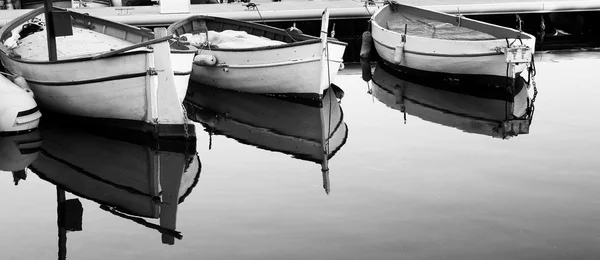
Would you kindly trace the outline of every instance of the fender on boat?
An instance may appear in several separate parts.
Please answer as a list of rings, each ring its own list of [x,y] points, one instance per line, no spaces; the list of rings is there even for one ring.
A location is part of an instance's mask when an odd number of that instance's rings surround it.
[[[25,82],[25,89],[12,82],[3,76],[0,76],[0,134],[6,134],[23,132],[32,130],[38,127],[39,121],[41,117],[41,113],[38,108],[37,104],[33,98],[33,94]]]
[[[215,66],[217,62],[217,60],[215,56],[214,55],[206,54],[197,54],[194,58],[193,64],[200,66]]]

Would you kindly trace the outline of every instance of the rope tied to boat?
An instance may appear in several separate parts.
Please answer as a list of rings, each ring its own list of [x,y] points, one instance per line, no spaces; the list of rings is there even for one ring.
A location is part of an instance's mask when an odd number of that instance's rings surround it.
[[[518,31],[519,29],[519,33],[523,32],[522,31],[522,26],[523,22],[519,14],[514,14],[516,15],[517,27]]]
[[[248,3],[244,5],[241,6],[245,6],[248,8],[245,10],[256,10],[259,15],[260,18],[263,24],[266,25],[266,24],[261,14],[257,4],[253,3]]]
[[[457,27],[461,27],[462,18],[463,16],[460,11],[460,9],[461,8],[457,7]]]

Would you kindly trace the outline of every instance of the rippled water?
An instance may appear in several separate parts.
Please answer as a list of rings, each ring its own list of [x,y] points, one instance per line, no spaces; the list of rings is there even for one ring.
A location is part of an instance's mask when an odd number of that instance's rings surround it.
[[[395,92],[374,88],[371,96],[357,68],[348,67],[335,82],[346,92],[339,105],[332,94],[324,109],[267,98],[247,98],[242,94],[231,96],[209,89],[196,89],[187,108],[190,115],[197,123],[197,157],[182,152],[146,147],[115,139],[95,137],[73,129],[55,128],[42,129],[43,148],[27,172],[27,178],[15,186],[10,172],[0,172],[0,203],[2,207],[0,241],[0,259],[56,259],[65,244],[67,259],[507,259],[600,259],[600,162],[598,158],[600,143],[600,108],[597,104],[600,82],[595,72],[600,62],[599,53],[581,52],[561,54],[541,54],[536,57],[538,94],[535,103],[535,112],[527,133],[505,139],[489,136],[484,114],[463,107],[455,111],[447,95],[406,92],[406,124]],[[81,230],[66,233],[66,241],[59,241],[57,222],[57,187],[67,190],[66,199],[79,198],[83,208]],[[329,160],[323,155],[323,125],[329,133]],[[122,212],[147,216],[142,221]],[[101,204],[117,205],[114,209],[99,208]],[[431,104],[446,105],[443,112]],[[162,174],[139,175],[156,170]],[[160,194],[164,204],[157,204]]]

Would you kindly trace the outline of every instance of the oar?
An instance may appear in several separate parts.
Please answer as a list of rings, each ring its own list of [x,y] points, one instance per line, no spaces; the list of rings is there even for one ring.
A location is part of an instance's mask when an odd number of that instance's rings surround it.
[[[174,35],[170,35],[159,38],[150,40],[136,44],[132,45],[119,49],[104,53],[97,55],[92,57],[92,60],[109,57],[126,51],[138,48],[149,45],[155,44],[160,42],[167,41],[174,38]]]

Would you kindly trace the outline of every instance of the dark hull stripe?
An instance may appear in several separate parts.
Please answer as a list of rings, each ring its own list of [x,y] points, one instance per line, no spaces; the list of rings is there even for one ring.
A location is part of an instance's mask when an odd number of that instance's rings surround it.
[[[177,76],[182,76],[191,75],[192,71],[184,72],[174,71],[174,75]]]
[[[17,117],[20,117],[30,115],[35,113],[39,111],[39,109],[37,106],[28,110],[18,112]]]
[[[46,61],[26,60],[9,55],[1,51],[0,54],[8,59],[16,63],[27,64],[51,65],[56,64],[69,63],[89,61],[93,61],[92,56],[79,58],[67,59],[52,61]],[[136,51],[132,51],[119,54],[115,54],[115,55],[110,57],[99,59],[97,60],[118,59],[126,56],[133,55],[145,54],[151,52],[150,50],[138,50]]]
[[[27,79],[25,80],[32,84],[51,86],[67,86],[80,85],[97,83],[102,82],[118,80],[134,78],[141,77],[145,77],[148,73],[146,72],[142,72],[144,73],[126,74],[113,76],[101,78],[86,80],[77,81],[59,82],[45,82]]]
[[[482,53],[464,54],[455,54],[433,53],[429,53],[419,52],[408,50],[404,50],[405,53],[409,53],[411,54],[424,56],[441,57],[448,57],[461,58],[461,57],[465,58],[478,57],[495,56],[504,55],[503,53],[493,52]],[[384,44],[381,41],[373,40],[377,43],[386,48],[393,50],[395,49],[395,46],[391,46]]]
[[[24,155],[27,154],[33,154],[40,151],[40,147],[35,147],[33,148],[25,148],[19,149],[20,153]]]

